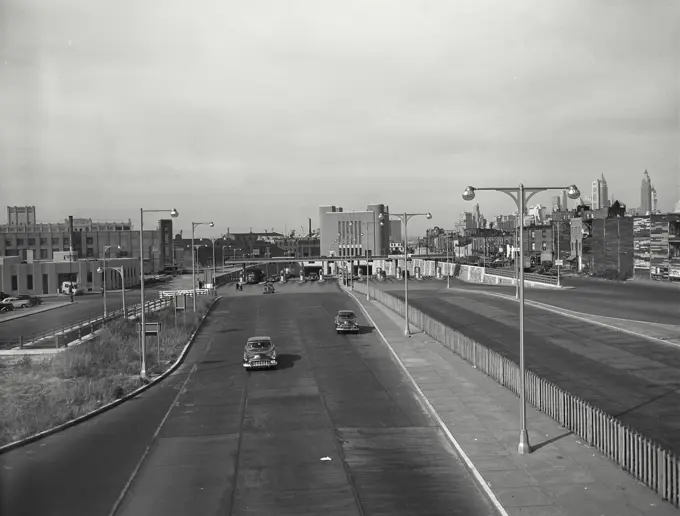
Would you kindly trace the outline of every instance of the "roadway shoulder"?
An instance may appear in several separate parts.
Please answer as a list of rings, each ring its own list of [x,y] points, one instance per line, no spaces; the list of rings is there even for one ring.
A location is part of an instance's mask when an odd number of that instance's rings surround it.
[[[546,415],[528,406],[529,436],[535,452],[523,456],[516,453],[519,434],[519,405],[516,396],[424,333],[418,331],[410,338],[403,337],[403,319],[379,303],[366,301],[364,296],[358,295],[356,299],[387,339],[388,344],[410,374],[445,426],[444,430],[468,458],[508,514],[540,514],[545,516],[565,514],[589,514],[598,507],[602,512],[620,515],[677,514],[676,510],[593,449],[585,445]]]

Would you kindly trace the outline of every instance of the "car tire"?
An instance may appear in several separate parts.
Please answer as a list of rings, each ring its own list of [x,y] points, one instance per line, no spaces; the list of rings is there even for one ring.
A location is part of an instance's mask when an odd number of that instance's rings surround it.
[[[23,304],[22,303],[21,308],[27,308],[30,306],[27,304]]]

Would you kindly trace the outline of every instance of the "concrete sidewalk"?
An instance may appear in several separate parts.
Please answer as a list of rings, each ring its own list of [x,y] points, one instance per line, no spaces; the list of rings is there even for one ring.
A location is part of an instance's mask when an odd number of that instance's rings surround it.
[[[677,510],[616,466],[594,449],[584,444],[550,418],[529,406],[527,412],[530,441],[534,449],[533,454],[522,456],[517,453],[519,433],[519,398],[412,325],[411,330],[418,333],[407,339],[403,334],[405,320],[376,301],[366,301],[365,296],[355,292],[355,296],[406,368],[461,448],[469,458],[509,515],[556,516],[606,516],[679,515]]]

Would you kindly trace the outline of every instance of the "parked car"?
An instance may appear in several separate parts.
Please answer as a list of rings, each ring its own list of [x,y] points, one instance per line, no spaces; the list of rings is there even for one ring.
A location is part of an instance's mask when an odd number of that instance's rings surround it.
[[[248,339],[245,346],[243,354],[243,365],[246,370],[275,368],[277,365],[277,356],[275,346],[269,336],[256,336]]]
[[[42,300],[41,298],[37,296],[25,295],[18,295],[17,298],[22,299],[30,300],[33,306],[42,304]]]
[[[360,327],[357,321],[356,315],[353,311],[349,310],[339,310],[335,318],[336,333],[340,334],[343,333],[358,333],[360,328]]]
[[[18,297],[10,297],[3,299],[0,303],[7,305],[11,305],[14,309],[19,308],[26,308],[34,306],[35,303],[29,299],[22,299]]]
[[[8,303],[1,303],[0,301],[0,313],[4,313],[13,311],[14,309],[13,305]]]

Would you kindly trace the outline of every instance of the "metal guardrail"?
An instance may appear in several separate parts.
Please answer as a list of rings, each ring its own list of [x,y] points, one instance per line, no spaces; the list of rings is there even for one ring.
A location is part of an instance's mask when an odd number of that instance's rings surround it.
[[[33,346],[49,339],[54,339],[55,343],[55,347],[62,347],[72,341],[77,339],[105,326],[107,324],[117,319],[123,315],[123,308],[108,312],[106,319],[102,316],[85,318],[78,321],[47,330],[39,332],[26,336],[19,336],[17,340],[0,342],[0,349],[10,349],[18,347],[21,349]],[[170,304],[170,300],[164,299],[159,299],[146,302],[147,312],[157,310],[165,307]],[[141,304],[137,304],[126,307],[126,315],[128,319],[138,317],[141,313]],[[76,338],[69,340],[69,337],[78,334]]]
[[[601,410],[594,407],[584,400],[560,388],[527,369],[525,381],[527,399],[536,408],[552,418],[564,427],[580,437],[638,480],[676,507],[680,507],[680,457]],[[519,396],[520,380],[519,368],[517,364],[409,305],[409,321],[446,347],[514,393]],[[370,285],[371,297],[404,318],[404,301]],[[354,290],[366,294],[366,284],[355,283]]]

